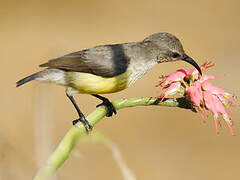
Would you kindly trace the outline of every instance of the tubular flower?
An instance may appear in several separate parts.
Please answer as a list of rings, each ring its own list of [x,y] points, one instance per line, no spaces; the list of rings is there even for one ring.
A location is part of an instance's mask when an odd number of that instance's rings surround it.
[[[236,135],[232,129],[232,122],[226,110],[227,108],[231,112],[230,106],[235,105],[240,105],[235,102],[233,95],[226,92],[222,89],[212,84],[209,80],[224,77],[222,76],[215,76],[203,74],[201,77],[196,69],[187,70],[183,69],[178,70],[168,75],[169,76],[162,77],[162,81],[156,86],[159,86],[163,92],[160,96],[162,98],[161,101],[163,101],[167,96],[179,93],[187,97],[191,102],[193,109],[199,111],[204,123],[205,121],[204,115],[208,116],[208,111],[212,113],[214,118],[215,128],[216,126],[216,132],[219,133],[218,127],[221,126],[219,114],[226,123],[232,135]],[[200,67],[202,71],[214,66],[215,65],[211,63],[207,62]]]

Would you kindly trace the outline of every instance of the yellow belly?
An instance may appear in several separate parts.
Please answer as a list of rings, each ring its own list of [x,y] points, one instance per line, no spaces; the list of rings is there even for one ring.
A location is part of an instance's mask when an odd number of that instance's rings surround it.
[[[126,73],[113,77],[109,78],[105,78],[100,76],[97,76],[92,74],[76,72],[67,72],[67,80],[68,84],[80,93],[95,94],[113,93],[114,92],[120,91],[128,87],[128,73]]]

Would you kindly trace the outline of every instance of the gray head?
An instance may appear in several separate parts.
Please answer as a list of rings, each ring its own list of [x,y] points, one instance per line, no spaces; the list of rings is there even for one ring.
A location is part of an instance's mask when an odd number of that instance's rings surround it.
[[[153,45],[156,53],[157,53],[157,59],[158,63],[169,61],[173,61],[182,60],[187,62],[191,64],[198,70],[200,74],[202,74],[201,70],[197,63],[185,53],[182,45],[178,38],[173,35],[169,33],[163,32],[159,33],[156,33],[151,35],[143,40],[143,42],[150,43],[152,47]]]

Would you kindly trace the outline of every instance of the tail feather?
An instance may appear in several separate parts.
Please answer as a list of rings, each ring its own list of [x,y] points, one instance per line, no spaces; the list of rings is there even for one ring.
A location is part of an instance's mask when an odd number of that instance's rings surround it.
[[[39,73],[41,72],[36,72],[38,73],[35,73],[20,80],[16,82],[16,87],[18,87],[30,81],[34,80],[39,77]]]
[[[45,70],[35,73],[22,79],[17,82],[16,83],[16,87],[18,87],[28,82],[33,80],[37,80],[43,82],[52,82],[60,85],[64,85],[68,84],[66,82],[65,75],[65,71],[57,69],[45,69]]]

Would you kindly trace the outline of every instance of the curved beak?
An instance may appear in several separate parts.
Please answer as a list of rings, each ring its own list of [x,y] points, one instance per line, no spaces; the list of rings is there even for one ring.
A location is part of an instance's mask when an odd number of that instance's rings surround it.
[[[202,72],[201,69],[197,63],[190,57],[187,55],[185,53],[182,59],[182,60],[187,62],[194,66],[198,71],[202,76]]]

